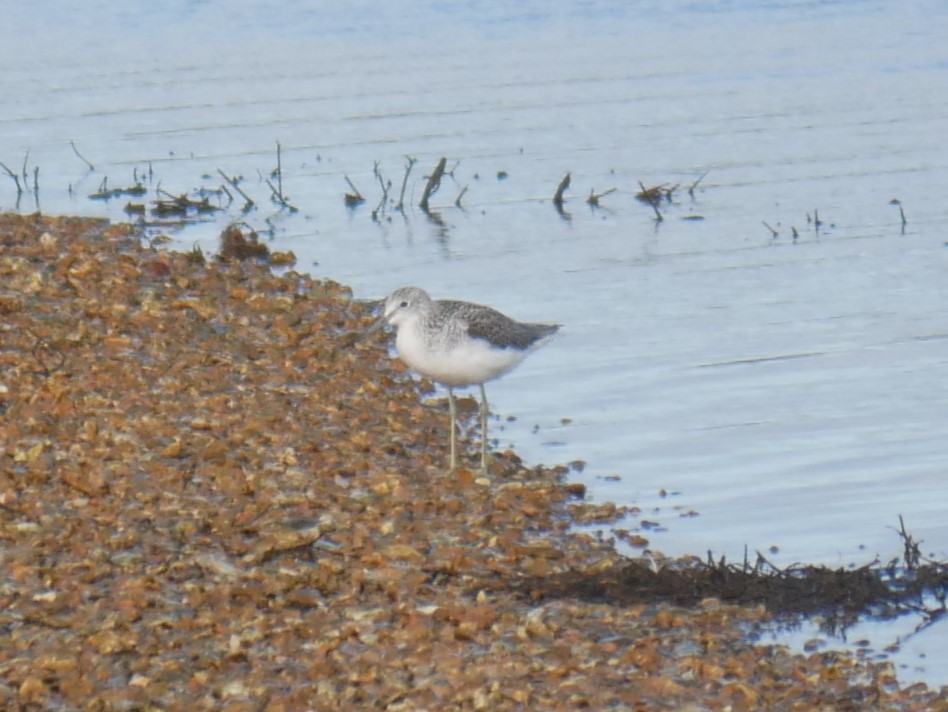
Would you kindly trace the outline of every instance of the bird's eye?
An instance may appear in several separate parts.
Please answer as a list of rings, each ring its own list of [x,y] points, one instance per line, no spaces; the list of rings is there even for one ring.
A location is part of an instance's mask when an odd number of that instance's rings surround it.
[[[409,302],[406,300],[405,300],[400,303],[400,308],[406,308],[409,306]]]

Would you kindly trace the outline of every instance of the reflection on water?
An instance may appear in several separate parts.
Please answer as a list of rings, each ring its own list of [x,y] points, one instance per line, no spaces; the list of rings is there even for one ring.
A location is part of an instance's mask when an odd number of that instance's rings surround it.
[[[358,297],[378,297],[403,284],[421,284],[433,294],[489,303],[518,318],[565,324],[555,343],[493,389],[496,409],[519,418],[494,430],[533,460],[582,461],[593,496],[640,505],[662,528],[647,533],[654,546],[669,553],[726,554],[776,547],[769,559],[846,565],[898,553],[897,515],[937,558],[948,554],[944,517],[948,380],[944,183],[948,156],[943,139],[948,77],[942,49],[948,12],[935,3],[626,3],[286,3],[266,12],[249,0],[161,3],[127,9],[100,2],[58,2],[10,6],[0,30],[0,131],[0,207],[139,219],[126,204],[183,195],[227,208],[175,236],[180,246],[211,249],[224,221],[238,218],[300,257],[299,268],[353,284]],[[929,669],[948,670],[945,645],[934,640],[933,628],[913,638]],[[427,176],[443,155],[450,165],[426,215],[417,208]],[[657,184],[674,189],[660,221],[634,194]],[[394,196],[411,159],[405,211],[374,211],[386,184]],[[277,141],[282,147],[282,185],[296,213],[270,200]],[[148,196],[88,200],[106,181],[111,188],[144,184]],[[223,196],[230,175],[256,206]],[[363,206],[345,207],[349,179],[365,194]],[[572,178],[562,206],[551,199],[565,174]],[[705,176],[691,196],[684,187]]]

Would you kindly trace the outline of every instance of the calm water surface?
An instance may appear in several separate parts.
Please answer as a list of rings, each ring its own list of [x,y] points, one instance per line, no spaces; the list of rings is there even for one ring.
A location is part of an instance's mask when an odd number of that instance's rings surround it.
[[[265,10],[249,0],[174,1],[137,7],[55,1],[39,4],[6,3],[0,34],[0,158],[28,187],[18,204],[13,182],[0,170],[0,209],[36,210],[35,167],[42,211],[124,217],[124,198],[107,204],[86,199],[106,177],[113,188],[150,174],[150,194],[220,187],[217,169],[241,176],[258,209],[174,233],[179,246],[213,248],[223,220],[239,217],[300,258],[297,268],[351,284],[359,297],[378,297],[403,284],[420,284],[436,295],[487,302],[521,319],[557,320],[566,326],[559,338],[491,388],[492,406],[503,417],[492,425],[502,447],[512,443],[529,461],[583,461],[592,497],[636,505],[663,530],[646,532],[655,547],[669,554],[716,552],[737,560],[760,549],[777,565],[801,561],[843,566],[899,555],[898,515],[932,556],[948,558],[948,229],[948,150],[943,139],[948,122],[948,6],[935,2],[569,2],[372,3],[284,2]],[[867,627],[876,651],[902,636],[901,678],[948,684],[948,652],[941,624],[914,635],[908,618],[897,626]],[[408,155],[416,159],[406,195],[416,205],[428,170],[444,155],[453,171],[433,200],[434,214],[387,209],[373,221],[381,193],[374,165],[397,197]],[[639,183],[680,185],[657,224],[651,209],[633,199]],[[283,148],[284,189],[299,212],[282,211],[268,199],[277,141]],[[563,214],[549,198],[566,171],[573,179]],[[343,206],[347,175],[368,200],[354,211]],[[593,210],[584,198],[614,188]],[[707,171],[692,199],[684,189]],[[70,144],[96,167],[91,173]]]

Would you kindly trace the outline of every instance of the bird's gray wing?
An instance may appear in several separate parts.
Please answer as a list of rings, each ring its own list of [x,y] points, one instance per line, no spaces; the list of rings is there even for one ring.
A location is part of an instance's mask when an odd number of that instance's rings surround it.
[[[459,303],[456,314],[466,323],[468,336],[485,340],[497,348],[512,348],[526,350],[539,340],[555,332],[560,327],[556,325],[519,322],[489,307]]]

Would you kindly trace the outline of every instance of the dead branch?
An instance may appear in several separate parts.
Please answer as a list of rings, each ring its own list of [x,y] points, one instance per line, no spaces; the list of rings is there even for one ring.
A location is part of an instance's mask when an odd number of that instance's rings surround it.
[[[95,169],[94,165],[85,158],[78,150],[73,140],[69,142],[76,156],[85,163],[88,167],[90,171],[94,171]]]
[[[705,178],[709,171],[710,170],[706,170],[688,187],[687,191],[692,198],[694,198],[694,191],[700,182]]]
[[[354,208],[355,206],[365,202],[365,200],[359,190],[351,180],[349,180],[349,176],[343,176],[346,180],[353,192],[345,194],[344,199],[346,202],[346,207],[350,208]]]
[[[461,201],[468,189],[468,187],[466,184],[461,190],[458,195],[454,203],[456,207],[461,208]]]
[[[558,185],[553,197],[553,202],[557,207],[561,207],[564,203],[564,199],[563,195],[570,185],[571,179],[570,172],[567,172]]]
[[[397,204],[395,209],[404,213],[404,197],[409,175],[414,165],[418,160],[410,156],[406,156],[407,161],[400,192],[398,204]]]
[[[22,176],[24,180],[24,184],[25,188],[29,189],[29,179],[27,167],[29,154],[31,151],[27,150],[24,157],[23,161],[22,170]]]
[[[439,189],[441,179],[445,171],[446,163],[446,158],[442,157],[429,177],[419,205],[426,214],[429,210],[428,206],[429,198]]]
[[[277,166],[276,170],[277,186],[278,187],[277,194],[282,204],[286,205],[286,203],[283,192],[282,179],[282,161],[281,154],[282,154],[280,142],[276,141],[277,155]]]
[[[254,208],[255,208],[255,203],[239,186],[238,181],[236,177],[232,178],[228,176],[219,168],[217,170],[220,176],[238,193],[244,198],[245,202],[243,209],[244,212],[248,212]]]
[[[655,213],[657,222],[663,221],[663,217],[658,208],[658,204],[661,194],[662,186],[656,186],[647,190],[640,180],[638,183],[641,190],[635,197],[640,201],[648,203],[653,209]]]
[[[766,221],[762,221],[762,224],[771,232],[772,238],[776,238],[779,236],[779,232],[769,225]]]
[[[14,182],[16,187],[18,199],[21,195],[22,197],[23,190],[21,185],[19,179],[18,175],[9,169],[4,163],[0,162],[0,167],[2,167]]]
[[[378,204],[371,214],[374,221],[378,220],[379,215],[384,213],[386,204],[388,199],[388,192],[391,187],[391,181],[386,182],[381,174],[378,161],[375,161],[373,172],[379,182],[382,192],[380,200]]]
[[[594,207],[598,207],[599,203],[599,199],[611,193],[616,191],[617,189],[613,187],[601,193],[597,194],[591,188],[590,194],[586,202],[590,205]]]
[[[888,202],[891,205],[897,205],[899,209],[901,220],[901,229],[903,235],[907,224],[907,221],[903,207],[899,198],[894,198]]]

